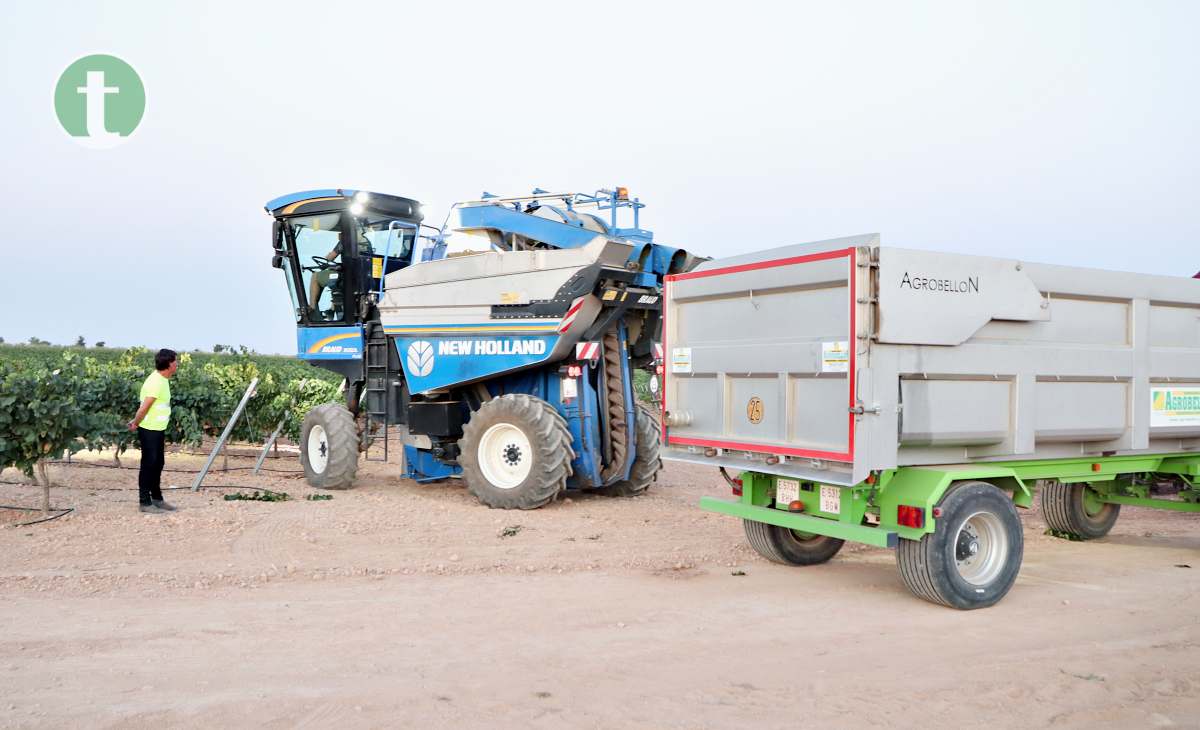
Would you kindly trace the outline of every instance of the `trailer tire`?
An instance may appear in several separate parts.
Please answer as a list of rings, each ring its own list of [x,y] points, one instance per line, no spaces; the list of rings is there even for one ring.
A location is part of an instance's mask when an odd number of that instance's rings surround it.
[[[536,509],[550,502],[565,488],[567,479],[572,473],[572,438],[564,418],[547,401],[525,394],[507,394],[484,402],[463,427],[459,460],[468,490],[485,506],[503,509]]]
[[[1102,503],[1089,505],[1088,493],[1091,489],[1085,484],[1066,484],[1056,481],[1052,481],[1043,485],[1040,496],[1043,516],[1048,526],[1054,531],[1069,534],[1085,540],[1101,538],[1109,533],[1119,516],[1120,505]]]
[[[311,409],[306,415],[302,423],[300,443],[301,461],[307,483],[314,488],[325,489],[345,489],[353,486],[357,472],[359,449],[358,432],[354,417],[347,408],[339,403],[326,403]]]
[[[803,535],[787,528],[751,520],[743,520],[743,525],[747,540],[753,549],[761,556],[773,562],[786,565],[801,566],[821,564],[831,559],[844,546],[844,540],[820,535]]]
[[[998,488],[985,482],[967,481],[952,486],[939,501],[941,512],[935,532],[926,534],[919,540],[901,539],[897,548],[897,562],[902,581],[914,595],[927,601],[964,610],[993,606],[1011,589],[1019,571],[1023,555],[1023,536],[1021,522],[1010,497]]]
[[[656,478],[662,467],[660,452],[660,433],[658,421],[653,412],[639,403],[635,412],[636,446],[636,456],[631,468],[629,479],[621,481],[597,491],[609,496],[622,497],[630,497],[640,495],[647,491]]]

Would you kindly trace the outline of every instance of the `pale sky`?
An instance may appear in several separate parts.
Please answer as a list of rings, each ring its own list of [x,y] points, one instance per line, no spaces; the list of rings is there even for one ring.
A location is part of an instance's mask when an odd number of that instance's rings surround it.
[[[3,165],[5,284],[0,289],[0,335],[9,342],[42,339],[188,349],[226,343],[292,355],[295,327],[282,275],[272,267],[267,199],[301,189],[332,187],[365,189],[417,198],[436,224],[453,201],[542,189],[587,191],[623,184],[648,204],[642,222],[660,242],[716,257],[837,236],[879,231],[884,244],[1152,273],[1190,275],[1200,268],[1200,43],[1200,2],[681,3],[243,3],[10,3],[5,7],[0,132],[9,142]],[[134,66],[145,83],[149,110],[131,140],[112,150],[86,150],[61,131],[52,107],[56,79],[73,60],[96,52],[114,53]]]

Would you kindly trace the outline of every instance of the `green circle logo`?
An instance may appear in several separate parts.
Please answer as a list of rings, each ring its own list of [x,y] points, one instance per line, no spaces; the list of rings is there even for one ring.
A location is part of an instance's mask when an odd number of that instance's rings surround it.
[[[77,59],[63,71],[56,85],[54,97],[55,112],[62,127],[74,140],[89,148],[112,148],[127,141],[142,120],[146,107],[146,97],[144,85],[135,70],[123,60],[112,55],[96,54]]]

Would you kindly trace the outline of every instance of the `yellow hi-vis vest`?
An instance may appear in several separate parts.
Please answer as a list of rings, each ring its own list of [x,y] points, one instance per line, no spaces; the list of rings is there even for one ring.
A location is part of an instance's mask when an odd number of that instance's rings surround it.
[[[144,401],[148,396],[156,399],[139,425],[145,429],[155,431],[164,431],[168,424],[171,410],[170,405],[171,392],[168,379],[156,371],[149,375],[140,390],[139,400]]]

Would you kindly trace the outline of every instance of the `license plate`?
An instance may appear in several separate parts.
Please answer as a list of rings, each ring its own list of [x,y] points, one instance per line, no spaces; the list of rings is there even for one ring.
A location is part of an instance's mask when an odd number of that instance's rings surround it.
[[[787,479],[776,479],[776,503],[780,506],[786,506],[792,502],[799,499],[799,490],[800,486],[798,481]]]
[[[822,485],[820,488],[820,510],[827,513],[840,514],[840,507],[841,489],[837,487],[826,486]]]

